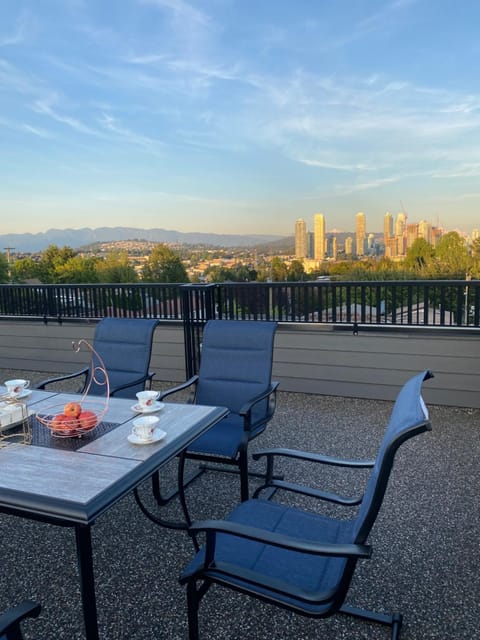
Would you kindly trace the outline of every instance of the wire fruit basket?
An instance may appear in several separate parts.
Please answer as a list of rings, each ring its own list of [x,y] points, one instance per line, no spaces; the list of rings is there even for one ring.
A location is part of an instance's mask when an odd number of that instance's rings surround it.
[[[101,358],[89,343],[85,340],[81,340],[76,344],[72,344],[77,353],[82,347],[86,347],[91,353],[90,373],[87,386],[79,399],[68,400],[61,403],[56,402],[45,406],[35,416],[38,422],[50,430],[52,436],[62,438],[80,437],[93,431],[101,422],[108,409],[110,388],[107,371]],[[93,382],[98,387],[105,389],[105,397],[88,395]]]

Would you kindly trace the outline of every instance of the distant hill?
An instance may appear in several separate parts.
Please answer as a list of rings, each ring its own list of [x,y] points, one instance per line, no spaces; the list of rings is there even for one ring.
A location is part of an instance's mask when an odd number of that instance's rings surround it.
[[[292,255],[295,251],[295,240],[294,236],[290,236],[268,241],[261,241],[256,246],[255,244],[257,250],[263,253],[287,254]]]
[[[285,240],[281,235],[251,235],[219,234],[196,232],[185,233],[173,230],[159,229],[147,229],[123,227],[103,227],[94,229],[89,228],[77,229],[52,229],[36,234],[0,234],[0,251],[6,247],[10,247],[16,253],[32,253],[45,250],[49,245],[68,246],[74,249],[99,242],[107,242],[123,240],[146,240],[156,242],[174,243],[190,245],[208,245],[214,247],[251,247],[272,242]]]

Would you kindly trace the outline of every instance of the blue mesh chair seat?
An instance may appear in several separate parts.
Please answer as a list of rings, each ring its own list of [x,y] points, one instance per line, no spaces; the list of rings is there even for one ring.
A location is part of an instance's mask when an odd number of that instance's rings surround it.
[[[278,383],[271,381],[274,339],[277,326],[276,322],[249,321],[209,320],[204,327],[199,373],[183,384],[161,394],[162,400],[179,391],[191,387],[195,390],[192,400],[195,404],[228,407],[230,414],[189,446],[185,457],[203,461],[233,465],[240,470],[241,500],[248,499],[248,468],[247,453],[248,443],[263,431],[273,416],[275,408],[275,395]]]
[[[149,370],[154,332],[159,320],[152,319],[104,318],[97,325],[92,346],[103,362],[108,373],[110,390],[110,395],[116,397],[135,398],[137,392],[142,391],[147,383],[150,384],[154,374]],[[97,383],[94,374],[95,368],[102,363],[94,357],[92,363],[81,370],[68,375],[45,380],[38,384],[37,388],[44,389],[51,384],[79,377],[84,384],[78,391],[82,394],[89,385],[89,395],[105,395],[105,384]]]
[[[266,480],[251,499],[242,503],[223,521],[194,522],[190,528],[191,536],[206,533],[206,542],[183,572],[180,582],[187,585],[189,640],[199,640],[198,608],[202,599],[214,583],[249,595],[306,616],[322,618],[339,612],[390,626],[393,640],[399,638],[403,616],[382,614],[347,605],[345,601],[358,559],[368,559],[372,551],[366,541],[382,504],[398,447],[407,440],[430,429],[427,410],[421,396],[422,381],[433,376],[427,370],[407,381],[398,395],[376,459],[368,461],[342,460],[321,455],[284,449],[264,450],[253,455],[257,459],[265,458],[267,462]],[[299,459],[313,463],[355,468],[370,468],[371,472],[362,497],[348,498],[286,481],[274,476],[274,461],[278,458]],[[271,500],[273,493],[282,490],[343,505],[359,507],[351,518],[329,516]],[[268,500],[258,497],[267,490]]]

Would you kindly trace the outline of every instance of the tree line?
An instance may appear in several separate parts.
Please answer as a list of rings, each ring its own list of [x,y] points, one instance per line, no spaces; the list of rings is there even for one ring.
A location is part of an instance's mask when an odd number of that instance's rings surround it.
[[[207,268],[202,278],[204,282],[287,281],[299,281],[314,280],[321,276],[327,276],[337,280],[451,279],[480,278],[480,239],[476,239],[469,247],[457,232],[452,231],[441,237],[435,248],[421,238],[414,241],[403,260],[395,261],[386,257],[324,262],[320,268],[306,273],[302,260],[296,259],[287,262],[277,256],[262,261],[254,266],[243,264],[240,260],[233,267],[213,266]],[[179,254],[165,245],[158,243],[139,269],[135,269],[126,250],[113,250],[104,256],[86,256],[69,247],[50,246],[36,259],[29,257],[19,258],[10,266],[4,254],[0,254],[0,281],[21,283],[36,281],[45,284],[118,283],[152,282],[173,283],[185,283],[190,281],[184,262]]]
[[[180,257],[166,245],[158,244],[152,251],[139,271],[134,268],[126,251],[122,250],[109,252],[105,257],[91,256],[85,256],[69,247],[60,248],[55,245],[50,245],[36,261],[31,257],[20,258],[14,262],[10,269],[10,280],[19,283],[36,280],[44,284],[119,283],[154,282],[181,283],[189,281],[186,269]],[[8,277],[4,281],[8,281]]]

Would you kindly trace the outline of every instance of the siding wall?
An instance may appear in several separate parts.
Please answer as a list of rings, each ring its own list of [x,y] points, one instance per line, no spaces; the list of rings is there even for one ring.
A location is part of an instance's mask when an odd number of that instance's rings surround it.
[[[280,389],[286,391],[388,400],[394,399],[400,385],[411,375],[424,369],[431,369],[436,377],[424,387],[425,400],[430,403],[465,407],[480,408],[480,335],[471,332],[398,329],[394,331],[362,331],[356,336],[349,331],[338,331],[331,327],[298,325],[280,325],[276,335],[273,377],[280,382]],[[47,378],[50,373],[68,373],[80,369],[88,360],[88,352],[73,352],[72,342],[82,338],[92,340],[96,323],[79,322],[62,324],[19,321],[1,321],[0,326],[0,369],[45,372]],[[155,331],[151,367],[159,381],[178,382],[185,380],[185,368],[183,342],[183,326],[179,323],[159,324]]]

